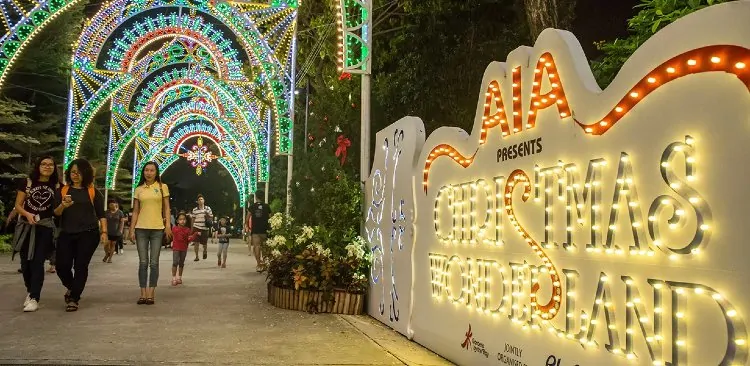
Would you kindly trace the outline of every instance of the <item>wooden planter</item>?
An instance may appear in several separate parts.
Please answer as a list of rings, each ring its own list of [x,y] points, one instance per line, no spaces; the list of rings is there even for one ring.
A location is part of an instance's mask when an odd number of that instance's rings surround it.
[[[334,297],[333,301],[323,301],[323,293],[318,291],[298,290],[279,288],[268,283],[268,302],[275,306],[284,309],[322,313],[328,313],[352,315],[359,315],[363,313],[364,305],[364,294],[353,294],[342,291],[334,291]]]

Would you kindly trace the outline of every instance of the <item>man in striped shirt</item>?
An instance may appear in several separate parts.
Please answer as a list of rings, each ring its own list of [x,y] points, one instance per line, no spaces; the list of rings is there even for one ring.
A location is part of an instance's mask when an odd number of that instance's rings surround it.
[[[200,235],[193,244],[195,249],[195,257],[194,261],[199,261],[199,246],[203,244],[203,260],[207,259],[207,243],[209,235],[209,225],[212,220],[212,211],[210,207],[205,204],[205,199],[200,193],[197,197],[197,207],[193,208],[189,215],[192,222],[193,233],[200,232]]]

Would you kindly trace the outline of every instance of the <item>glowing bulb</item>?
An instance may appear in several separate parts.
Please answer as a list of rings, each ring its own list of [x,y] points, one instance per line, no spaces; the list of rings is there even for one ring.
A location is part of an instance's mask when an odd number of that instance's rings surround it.
[[[718,63],[722,60],[718,57],[714,56],[715,57],[711,57],[711,62],[714,63]]]
[[[695,66],[697,63],[697,61],[693,59],[689,59],[687,62],[687,64],[691,66]]]
[[[732,309],[732,310],[727,311],[727,316],[731,317],[735,317],[737,313],[736,310]]]
[[[736,68],[741,69],[745,68],[745,63],[741,62],[737,62],[735,65]]]
[[[650,77],[646,80],[650,83],[655,83],[656,81],[656,79],[652,77]]]

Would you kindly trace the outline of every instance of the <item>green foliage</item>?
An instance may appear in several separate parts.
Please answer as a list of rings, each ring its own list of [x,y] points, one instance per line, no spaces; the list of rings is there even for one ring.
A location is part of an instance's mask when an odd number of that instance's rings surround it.
[[[32,119],[28,116],[31,106],[25,103],[8,99],[0,99],[0,126],[2,126],[2,132],[0,132],[0,162],[3,166],[3,172],[0,176],[0,178],[10,179],[26,176],[13,166],[13,160],[22,157],[18,147],[30,146],[39,144],[39,140],[24,133],[33,123]]]
[[[6,235],[0,235],[0,253],[11,253],[12,251],[11,241],[12,239],[12,235],[8,234]]]
[[[362,199],[359,182],[354,180],[339,164],[334,155],[334,149],[315,148],[305,155],[299,157],[299,169],[296,176],[299,181],[295,182],[292,190],[293,198],[293,216],[298,223],[314,226],[320,226],[325,234],[327,242],[351,240],[358,233],[361,220],[360,204]]]
[[[634,9],[640,9],[636,15],[629,19],[628,26],[631,35],[623,39],[616,39],[610,42],[602,42],[596,43],[597,48],[604,53],[599,60],[592,62],[592,69],[600,86],[605,87],[610,84],[621,68],[634,51],[655,33],[669,24],[686,15],[711,5],[728,2],[734,0],[642,0],[641,4],[637,5]]]

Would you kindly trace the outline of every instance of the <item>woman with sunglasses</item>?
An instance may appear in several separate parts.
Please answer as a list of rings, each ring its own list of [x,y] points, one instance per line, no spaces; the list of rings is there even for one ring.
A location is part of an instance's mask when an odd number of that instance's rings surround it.
[[[55,226],[53,208],[55,190],[58,186],[58,176],[55,162],[52,157],[46,156],[39,159],[27,179],[21,181],[18,186],[15,204],[15,209],[18,214],[18,220],[14,233],[13,245],[14,253],[20,253],[22,272],[27,294],[23,309],[24,312],[34,312],[38,310],[41,292],[45,276],[44,263],[48,256],[54,249],[54,230]]]

